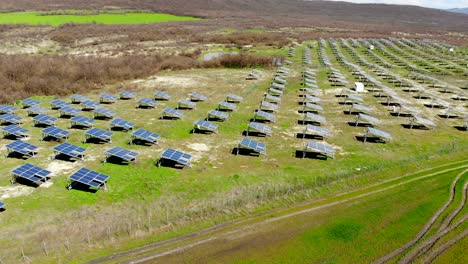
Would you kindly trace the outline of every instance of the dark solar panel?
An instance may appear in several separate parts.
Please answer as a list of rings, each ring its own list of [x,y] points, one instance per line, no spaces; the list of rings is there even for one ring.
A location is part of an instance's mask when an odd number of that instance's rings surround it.
[[[137,139],[143,140],[152,143],[156,143],[160,138],[160,136],[159,135],[146,130],[140,128],[132,133],[132,136]]]
[[[86,168],[81,168],[70,176],[69,179],[75,182],[76,182],[92,187],[96,188],[100,188],[104,186],[107,181],[110,177],[106,175],[90,170]],[[70,185],[69,188],[71,187]]]
[[[121,148],[122,147],[114,147],[114,148],[107,150],[106,153],[108,156],[112,156],[117,157],[123,160],[128,161],[135,161],[136,158],[139,154],[136,152],[135,152]]]
[[[22,119],[22,118],[13,114],[4,114],[0,115],[0,123],[5,124],[3,123],[17,124],[21,123]]]
[[[34,165],[27,163],[16,168],[11,172],[15,177],[20,178],[26,179],[30,181],[35,183],[40,181],[45,182],[51,172],[43,169]]]
[[[86,149],[66,142],[64,143],[59,145],[53,148],[54,151],[61,154],[74,158],[77,158],[82,159],[86,150]]]
[[[71,133],[67,131],[54,126],[50,126],[42,130],[41,132],[43,135],[43,137],[49,136],[57,139],[68,138],[68,137],[70,134]]]
[[[85,132],[85,135],[88,137],[96,138],[101,140],[110,142],[111,140],[112,134],[113,133],[108,131],[96,128],[91,128]]]
[[[8,105],[0,105],[0,114],[10,114],[14,113],[17,109],[15,107]]]
[[[121,128],[125,130],[132,130],[135,125],[135,124],[128,121],[124,120],[120,118],[116,118],[111,121],[111,126],[113,127],[117,127]]]
[[[17,152],[24,155],[29,156],[34,156],[38,147],[22,141],[20,140],[18,140],[6,145],[7,150],[10,152]]]
[[[39,114],[34,117],[33,120],[36,124],[53,125],[54,125],[57,120],[58,119],[44,114]]]
[[[171,160],[180,164],[186,166],[190,167],[190,164],[192,157],[191,155],[177,150],[172,149],[168,149],[164,151],[161,156],[161,159],[164,159]]]
[[[3,127],[2,130],[4,134],[7,134],[12,135],[18,137],[27,137],[28,130],[27,130],[16,125],[8,125],[10,126]]]
[[[72,124],[79,125],[86,127],[91,127],[93,126],[95,121],[93,119],[82,116],[75,116],[70,119],[70,122],[71,120]]]
[[[245,148],[253,151],[260,154],[266,154],[266,147],[264,143],[259,142],[252,140],[248,138],[243,138],[239,144],[239,148]]]

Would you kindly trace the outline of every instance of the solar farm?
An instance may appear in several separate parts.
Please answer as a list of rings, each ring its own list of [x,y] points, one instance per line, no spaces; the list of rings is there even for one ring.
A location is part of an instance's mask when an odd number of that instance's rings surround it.
[[[413,170],[430,163],[430,158],[443,164],[466,156],[468,147],[467,78],[467,59],[445,51],[452,46],[443,42],[406,39],[342,39],[310,41],[276,51],[284,57],[283,64],[271,69],[200,69],[164,72],[146,79],[130,82],[132,89],[111,86],[94,93],[65,96],[24,98],[15,104],[0,105],[1,140],[0,195],[1,223],[19,229],[21,234],[33,229],[32,240],[39,241],[39,235],[35,235],[44,218],[51,235],[63,234],[63,241],[47,242],[51,249],[65,243],[70,252],[84,244],[109,244],[140,228],[143,236],[157,234],[156,227],[178,223],[183,215],[200,216],[203,212],[216,214],[219,207],[241,216],[249,203],[267,204],[268,199],[277,199],[297,190],[301,197],[318,198],[326,185],[345,179],[350,186],[358,183],[357,175],[364,175],[369,182],[383,180],[390,171],[404,172],[407,167]],[[67,260],[59,251],[43,258]],[[41,255],[42,248],[27,247],[31,255]],[[81,224],[73,227],[75,216],[85,218]],[[8,247],[19,248],[23,244],[16,240]],[[106,215],[115,215],[108,226]],[[49,223],[59,220],[58,226]],[[33,214],[38,220],[29,220]]]

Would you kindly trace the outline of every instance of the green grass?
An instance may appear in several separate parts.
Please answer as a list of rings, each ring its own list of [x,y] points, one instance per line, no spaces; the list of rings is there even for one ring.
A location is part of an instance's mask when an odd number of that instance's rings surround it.
[[[105,13],[101,14],[79,15],[72,13],[64,15],[48,15],[47,13],[39,12],[26,12],[4,13],[0,13],[0,24],[19,24],[40,25],[59,26],[67,23],[86,24],[145,24],[175,21],[185,21],[198,20],[198,18],[183,16],[178,16],[169,14],[155,13],[131,13],[130,11],[127,13]]]

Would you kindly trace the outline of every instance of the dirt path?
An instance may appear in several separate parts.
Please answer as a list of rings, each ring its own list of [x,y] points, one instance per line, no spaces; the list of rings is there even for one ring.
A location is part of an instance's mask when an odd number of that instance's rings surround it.
[[[401,247],[395,250],[379,259],[374,262],[376,264],[382,264],[387,262],[401,254],[409,248],[413,246],[421,240],[422,238],[429,230],[444,211],[451,205],[453,201],[455,196],[456,186],[459,180],[468,170],[464,170],[462,173],[458,174],[456,178],[453,181],[450,190],[450,195],[448,200],[431,218],[417,235],[410,241]]]
[[[155,243],[129,251],[98,259],[88,262],[89,263],[104,263],[108,262],[117,263],[140,263],[152,261],[158,258],[172,254],[183,252],[186,249],[191,248],[218,239],[235,239],[255,233],[262,225],[314,211],[346,203],[394,188],[419,180],[435,176],[458,169],[462,169],[468,166],[464,164],[456,167],[420,176],[375,190],[371,189],[376,187],[401,178],[405,176],[401,176],[363,189],[351,191],[326,199],[316,201],[296,207],[295,209],[290,209],[279,211],[270,212],[236,222],[227,223],[189,235]],[[347,198],[336,200],[337,198],[358,192],[359,193],[368,189],[369,191]],[[324,204],[316,205],[321,202],[325,202]],[[271,216],[265,220],[266,215]],[[437,168],[433,168],[425,171],[432,170]],[[406,176],[409,177],[416,174]],[[332,200],[329,202],[325,201]]]
[[[432,263],[434,259],[441,255],[443,253],[448,249],[454,245],[459,241],[463,239],[467,236],[468,236],[468,230],[464,230],[464,232],[463,232],[456,237],[452,239],[441,245],[438,249],[434,251],[425,258],[424,257],[423,263],[425,264]]]

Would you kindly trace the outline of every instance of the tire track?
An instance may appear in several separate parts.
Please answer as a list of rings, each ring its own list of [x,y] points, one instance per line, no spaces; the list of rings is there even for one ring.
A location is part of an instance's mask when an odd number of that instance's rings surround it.
[[[468,230],[465,230],[464,232],[460,234],[456,237],[452,239],[441,245],[438,249],[434,251],[425,258],[424,257],[423,263],[426,264],[432,263],[434,259],[435,259],[442,254],[448,249],[467,236],[468,236]]]
[[[455,196],[455,192],[456,186],[459,180],[468,170],[464,170],[464,171],[457,175],[453,181],[450,190],[450,195],[448,201],[433,215],[429,221],[415,237],[410,241],[401,247],[384,256],[373,262],[375,264],[382,264],[387,262],[401,254],[409,248],[418,243],[421,239],[429,230],[440,216],[450,205],[453,201]]]

